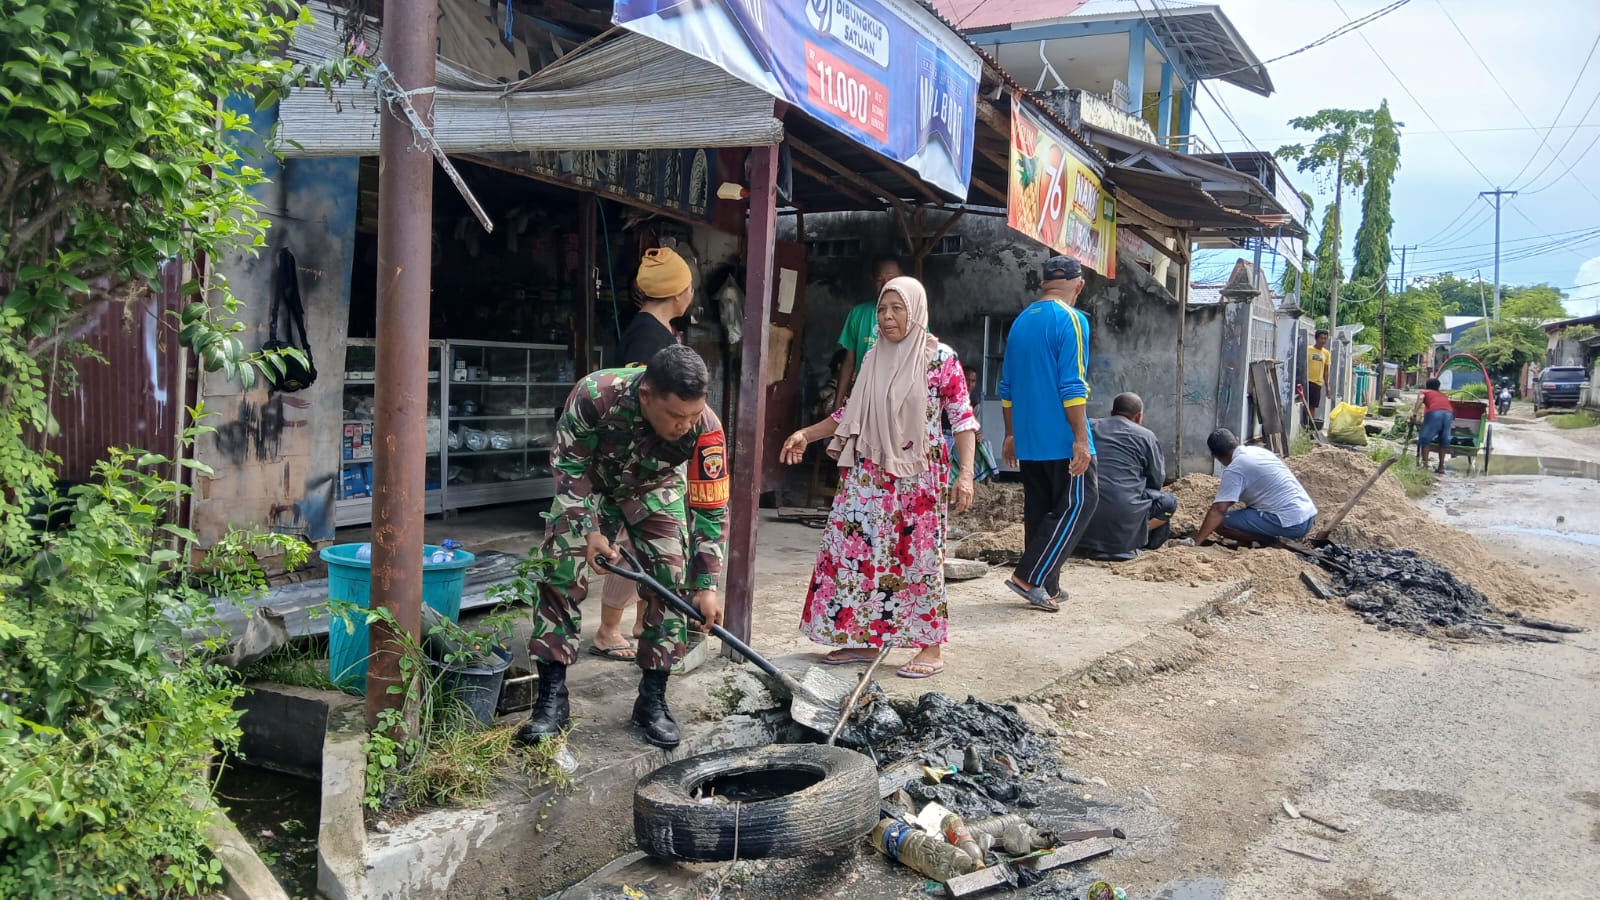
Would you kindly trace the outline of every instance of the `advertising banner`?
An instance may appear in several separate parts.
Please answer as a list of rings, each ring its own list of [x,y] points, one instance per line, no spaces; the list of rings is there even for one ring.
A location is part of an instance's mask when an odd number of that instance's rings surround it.
[[[1115,202],[1089,165],[1077,156],[1077,148],[1052,124],[1014,96],[1012,106],[1012,132],[1007,212],[1009,226],[1063,255],[1067,255],[1103,275],[1114,277],[1116,254]]]
[[[704,60],[798,108],[864,146],[909,167],[929,183],[964,200],[970,181],[980,61],[975,51],[914,0],[615,0],[613,20],[619,26],[662,42]]]

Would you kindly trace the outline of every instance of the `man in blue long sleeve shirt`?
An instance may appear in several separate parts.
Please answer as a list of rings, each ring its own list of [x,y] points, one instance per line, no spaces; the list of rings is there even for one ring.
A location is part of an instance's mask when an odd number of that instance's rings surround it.
[[[1078,261],[1060,255],[1045,262],[1041,297],[1020,314],[1009,331],[1000,386],[1005,432],[1002,456],[1020,469],[1024,496],[1025,551],[1007,585],[1037,609],[1056,613],[1061,608],[1060,568],[1084,534],[1098,502],[1093,441],[1086,415],[1090,328],[1087,317],[1073,307],[1085,284]]]

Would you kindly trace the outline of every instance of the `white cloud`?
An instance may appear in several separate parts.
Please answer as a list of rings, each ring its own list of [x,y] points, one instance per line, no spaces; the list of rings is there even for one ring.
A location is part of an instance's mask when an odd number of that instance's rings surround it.
[[[1580,264],[1572,284],[1582,286],[1569,292],[1565,304],[1568,312],[1575,316],[1600,314],[1600,255]]]

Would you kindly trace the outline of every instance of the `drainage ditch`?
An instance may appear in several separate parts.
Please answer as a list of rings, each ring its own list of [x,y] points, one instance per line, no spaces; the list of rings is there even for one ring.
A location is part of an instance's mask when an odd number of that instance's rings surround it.
[[[231,757],[217,765],[216,802],[225,809],[229,818],[292,898],[317,897],[317,846],[321,809],[320,781],[250,765]]]

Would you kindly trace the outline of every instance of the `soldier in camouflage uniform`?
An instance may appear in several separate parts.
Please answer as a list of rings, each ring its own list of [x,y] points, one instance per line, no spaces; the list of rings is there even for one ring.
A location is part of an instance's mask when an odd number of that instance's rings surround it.
[[[720,623],[722,613],[716,587],[725,551],[723,533],[729,489],[725,436],[717,416],[706,406],[707,367],[696,351],[675,344],[658,352],[645,368],[603,370],[588,375],[573,388],[559,422],[552,458],[557,490],[541,553],[554,564],[539,584],[529,651],[539,670],[539,694],[529,721],[516,734],[521,743],[534,743],[561,732],[571,721],[564,673],[575,657],[581,622],[579,610],[596,557],[620,559],[610,539],[625,528],[644,567],[662,584],[688,595],[710,622]],[[643,672],[632,719],[651,744],[671,748],[679,742],[680,732],[666,705],[666,687],[671,668],[686,650],[687,628],[683,619],[645,591],[645,617],[636,660]]]

